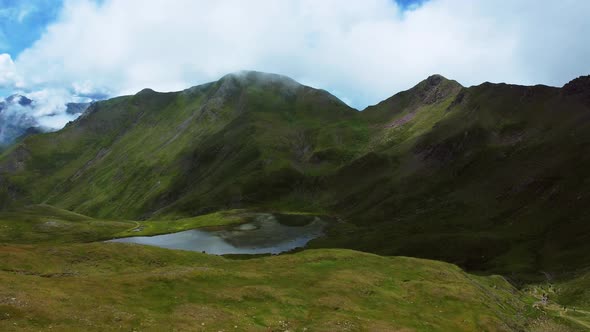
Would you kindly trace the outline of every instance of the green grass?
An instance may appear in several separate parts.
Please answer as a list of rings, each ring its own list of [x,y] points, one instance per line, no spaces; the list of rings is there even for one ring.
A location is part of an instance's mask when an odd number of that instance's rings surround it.
[[[514,292],[519,293],[501,277],[479,277],[467,274],[451,264],[408,258],[388,258],[345,250],[313,250],[291,255],[243,260],[236,260],[190,252],[168,250],[145,246],[110,243],[82,243],[116,236],[147,235],[179,231],[196,227],[241,222],[253,215],[240,210],[215,213],[195,218],[171,221],[114,221],[98,220],[42,204],[4,213],[0,217],[0,282],[0,330],[49,330],[159,330],[166,329],[189,330],[233,329],[242,330],[327,330],[386,330],[402,328],[419,331],[444,330],[510,330],[526,323],[524,319],[515,319],[517,314],[526,314],[527,308]],[[282,222],[298,224],[310,218],[307,213],[279,214]],[[141,232],[132,232],[138,222]]]
[[[29,206],[8,212],[0,212],[0,243],[56,244],[65,243],[76,243],[98,241],[111,239],[116,233],[124,231],[136,225],[131,221],[113,221],[96,219],[46,205]]]
[[[563,278],[535,285],[530,285],[523,289],[529,296],[529,301],[535,301],[536,305],[540,304],[542,294],[547,294],[549,298],[548,304],[539,306],[538,310],[540,310],[545,316],[550,318],[550,323],[545,319],[541,325],[551,326],[557,323],[561,323],[562,329],[555,328],[556,331],[587,331],[590,327],[590,304],[587,290],[588,282],[586,273],[573,278],[563,279]],[[544,330],[552,331],[548,326]]]
[[[191,218],[172,220],[130,221],[132,220],[117,221],[92,218],[72,212],[47,205],[32,205],[7,212],[0,212],[0,243],[36,243],[40,244],[55,243],[75,243],[101,241],[119,237],[138,236],[147,236],[184,231],[201,227],[219,226],[246,222],[256,214],[242,210],[235,210],[218,212]]]
[[[537,326],[541,312],[531,308],[536,295],[517,290],[501,276],[477,276],[466,273],[456,266],[446,263],[406,257],[385,257],[343,249],[318,249],[271,257],[237,259],[130,244],[95,242],[118,236],[150,235],[246,221],[259,212],[236,210],[214,213],[190,219],[159,221],[117,221],[99,220],[45,205],[38,205],[0,214],[0,331],[71,330],[132,330],[155,331],[166,330],[311,331],[355,330],[460,331],[514,331]],[[274,213],[281,222],[292,225],[308,222],[312,215],[305,212]],[[556,314],[554,319],[541,321],[561,329],[575,323]]]
[[[244,260],[233,260],[191,252],[174,251],[135,245],[103,243],[91,244],[48,246],[5,245],[0,247],[0,301],[0,330],[36,331],[40,329],[101,331],[106,330],[135,330],[150,331],[173,330],[303,331],[366,330],[451,331],[511,331],[525,322],[517,316],[525,313],[526,307],[514,294],[515,290],[501,277],[477,277],[466,274],[456,267],[445,263],[403,257],[389,258],[345,250],[311,250],[292,255]]]
[[[578,308],[583,310],[590,311],[590,272],[587,270],[580,271],[573,276],[569,275],[565,278],[561,277],[553,288],[558,302],[571,308]]]
[[[147,236],[178,232],[203,227],[220,226],[224,225],[242,223],[246,221],[252,214],[242,210],[232,210],[228,211],[222,211],[191,218],[186,218],[174,220],[161,220],[137,221],[135,227],[116,234],[115,237],[138,236]]]

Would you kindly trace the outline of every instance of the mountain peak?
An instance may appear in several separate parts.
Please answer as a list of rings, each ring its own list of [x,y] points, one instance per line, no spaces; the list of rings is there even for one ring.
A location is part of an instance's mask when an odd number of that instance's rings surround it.
[[[145,95],[156,93],[156,91],[150,88],[145,88],[135,94],[138,96]]]
[[[563,88],[564,93],[568,95],[582,94],[585,93],[590,94],[590,75],[585,76],[581,76],[577,78],[572,80],[564,85]]]
[[[448,79],[445,77],[439,74],[435,74],[428,76],[425,80],[421,81],[416,87],[421,85],[422,84],[432,87],[438,86],[442,84],[449,84],[462,87],[457,81]]]
[[[17,104],[17,103],[22,106],[27,106],[31,105],[33,101],[25,96],[18,94],[13,94],[5,99],[7,103],[12,104]]]
[[[428,104],[432,104],[440,101],[452,95],[457,94],[462,87],[463,86],[456,81],[450,80],[439,74],[435,74],[430,76],[408,91],[414,95],[421,103]]]
[[[428,83],[430,85],[437,85],[444,81],[449,81],[448,79],[443,76],[439,74],[432,74],[434,75],[430,75],[426,80],[423,80]]]
[[[287,76],[271,73],[262,72],[258,71],[247,70],[243,70],[237,72],[231,73],[224,76],[219,80],[223,82],[230,80],[232,80],[242,86],[248,86],[252,85],[259,86],[274,86],[281,85],[285,86],[298,87],[302,85],[291,78]]]
[[[464,87],[456,81],[450,80],[439,74],[433,74],[426,78],[410,89],[400,92],[374,106],[371,106],[365,109],[365,114],[381,114],[381,116],[388,116],[392,114],[396,114],[405,110],[414,110],[424,105],[434,104],[458,93]]]
[[[294,80],[286,76],[256,71],[249,71],[246,70],[242,71],[231,73],[224,76],[216,82],[217,88],[215,96],[219,98],[226,99],[240,94],[245,90],[253,87],[268,91],[273,91],[283,96],[291,96],[296,95],[299,89],[303,86]]]

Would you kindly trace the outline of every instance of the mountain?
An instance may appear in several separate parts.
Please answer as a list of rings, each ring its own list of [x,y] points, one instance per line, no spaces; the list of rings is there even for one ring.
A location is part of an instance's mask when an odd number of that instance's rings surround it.
[[[343,215],[355,225],[363,237],[350,233],[347,239],[339,238],[342,244],[358,249],[388,254],[398,254],[427,257],[454,262],[471,269],[499,272],[504,274],[546,271],[563,271],[590,264],[588,257],[579,253],[589,251],[590,213],[588,209],[590,180],[588,150],[590,139],[589,76],[576,79],[561,88],[486,83],[468,88],[442,89],[451,92],[434,103],[421,97],[433,94],[409,93],[416,101],[392,110],[392,103],[381,103],[366,113],[372,119],[376,113],[384,116],[383,121],[374,124],[370,152],[353,163],[344,167],[334,178],[331,191],[339,194],[334,200],[334,211],[346,211]],[[456,86],[444,79],[433,85],[427,91],[440,91],[439,85]],[[405,92],[392,97],[391,101],[408,99]],[[371,171],[367,173],[365,165],[370,165]],[[407,114],[414,114],[408,121]]]
[[[36,102],[22,95],[14,94],[0,101],[0,147],[6,147],[24,136],[45,131],[51,131],[56,129],[46,128],[37,119],[41,116],[35,113],[39,106]],[[71,116],[77,116],[83,113],[88,107],[90,103],[69,103],[65,105],[65,113]],[[54,114],[44,115],[48,117],[56,116],[58,112]]]
[[[344,247],[382,254],[426,257],[456,263],[469,269],[535,279],[542,270],[557,274],[590,265],[588,238],[590,191],[589,153],[590,77],[580,77],[560,88],[486,83],[468,88],[435,74],[415,86],[359,113],[327,92],[308,87],[283,76],[256,72],[241,72],[179,92],[161,93],[146,89],[136,94],[93,103],[81,117],[58,132],[27,137],[0,156],[0,201],[7,205],[45,203],[95,217],[155,219],[188,217],[233,208],[302,211],[331,214],[341,220],[330,228],[326,237],[312,242],[313,247]]]
[[[65,105],[66,107],[66,113],[70,115],[80,115],[86,111],[90,105],[92,103],[76,103],[70,102]]]
[[[358,125],[359,114],[329,93],[301,85],[287,77],[253,72],[246,72],[226,76],[216,82],[173,93],[160,93],[147,89],[133,96],[122,97],[92,104],[83,116],[59,132],[27,138],[2,160],[2,168],[10,173],[28,178],[36,187],[19,186],[19,199],[25,202],[43,201],[98,216],[148,217],[154,215],[190,215],[232,207],[276,203],[275,198],[282,195],[286,200],[305,184],[305,173],[323,174],[350,159],[361,150],[365,132]],[[301,207],[304,201],[293,199]]]
[[[23,96],[18,94],[14,94],[6,98],[4,102],[0,102],[0,108],[8,107],[10,105],[17,104],[21,106],[28,106],[32,105],[33,101],[25,96]]]
[[[33,101],[24,96],[18,95],[12,95],[0,101],[0,145],[7,145],[13,142],[18,137],[25,133],[26,129],[36,126],[36,122],[34,118],[24,110],[30,109]]]

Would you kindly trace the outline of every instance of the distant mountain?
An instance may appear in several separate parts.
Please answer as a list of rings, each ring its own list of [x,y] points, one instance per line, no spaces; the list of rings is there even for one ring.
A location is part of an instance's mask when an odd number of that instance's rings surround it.
[[[89,107],[91,103],[67,103],[66,106],[66,113],[72,115],[79,115],[83,113]]]
[[[0,102],[0,104],[4,104],[6,106],[13,104],[17,104],[24,107],[32,105],[33,101],[30,99],[24,96],[16,94],[15,94],[6,98],[4,102]]]
[[[51,130],[48,128],[43,128],[38,121],[35,113],[37,106],[34,101],[22,95],[14,94],[0,101],[0,146],[6,146],[18,139],[31,134]],[[78,115],[84,112],[88,107],[90,103],[69,103],[65,105],[67,114],[72,115]]]
[[[0,145],[6,145],[12,143],[15,139],[24,134],[27,130],[29,128],[37,126],[37,123],[33,116],[26,110],[32,109],[32,100],[20,95],[12,95],[1,101],[0,102]]]
[[[468,88],[435,74],[413,87],[359,113],[325,91],[304,86],[285,76],[253,72],[226,75],[220,80],[178,92],[162,93],[147,89],[133,95],[93,103],[83,115],[59,132],[28,137],[0,158],[0,202],[13,205],[43,202],[97,217],[136,218],[177,218],[233,208],[257,208],[324,213],[336,216],[342,221],[332,226],[325,237],[314,242],[313,246],[344,247],[390,255],[420,256],[449,261],[474,270],[531,276],[541,270],[555,272],[589,266],[590,235],[590,170],[590,77],[577,78],[562,88],[485,83]]]

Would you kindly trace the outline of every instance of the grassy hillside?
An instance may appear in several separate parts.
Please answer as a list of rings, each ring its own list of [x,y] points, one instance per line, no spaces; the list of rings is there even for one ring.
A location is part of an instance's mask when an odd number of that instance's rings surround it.
[[[583,331],[587,320],[585,297],[577,295],[584,276],[574,282],[535,286],[520,292],[500,276],[475,276],[447,263],[404,257],[387,257],[341,249],[308,250],[294,254],[238,260],[192,252],[172,250],[130,244],[89,242],[123,234],[136,227],[138,222],[98,220],[48,206],[30,206],[20,210],[0,215],[0,325],[1,331],[75,330],[96,331],[113,330],[160,331],[164,330],[187,331],[450,331]],[[185,221],[139,222],[142,227],[157,225],[158,229],[145,229],[146,234],[177,231],[180,223],[186,227],[235,222],[246,211],[226,211]],[[534,309],[541,292],[551,294],[551,304]],[[570,308],[566,313],[560,308],[564,303]]]
[[[148,331],[177,330],[302,331],[366,330],[383,331],[402,329],[409,331],[509,331],[524,325],[527,307],[514,294],[515,290],[500,277],[474,277],[449,264],[409,258],[387,258],[345,250],[313,250],[291,255],[238,261],[196,253],[175,251],[147,247],[109,243],[52,247],[6,246],[0,247],[0,297],[0,327],[3,331],[51,329],[57,330],[82,329],[89,331],[116,330],[141,330]]]
[[[188,219],[172,221],[119,221],[99,220],[42,204],[0,214],[0,330],[5,331],[71,330],[214,331],[393,331],[583,331],[588,318],[584,283],[588,276],[582,275],[573,281],[531,286],[521,292],[500,276],[478,276],[466,273],[456,266],[447,263],[404,257],[387,257],[341,249],[308,250],[294,254],[245,259],[234,259],[191,252],[128,244],[93,242],[120,236],[159,234],[197,227],[239,222],[253,213],[244,210],[225,211]],[[535,309],[541,293],[550,293],[551,303]],[[290,213],[287,223],[299,215]],[[562,304],[571,308],[567,312],[562,309]]]
[[[530,300],[499,276],[480,277],[467,274],[455,266],[446,263],[403,257],[384,257],[346,250],[311,250],[294,254],[243,260],[236,260],[198,253],[116,243],[80,243],[107,238],[132,227],[134,222],[98,220],[48,206],[32,206],[17,212],[3,213],[0,218],[0,331],[72,330],[101,331],[107,330],[178,331],[288,331],[389,331],[394,330],[417,331],[511,331],[527,327],[538,314],[529,304]],[[193,227],[198,224],[218,223],[223,215],[214,214],[194,222]],[[165,231],[177,231],[175,222],[158,224]],[[223,212],[228,216],[240,216],[244,211]],[[223,222],[233,222],[231,217]]]
[[[154,220],[146,221],[97,219],[46,205],[32,205],[0,213],[0,243],[9,244],[61,244],[84,243],[107,240],[120,237],[139,236],[148,236],[194,229],[200,227],[205,227],[244,223],[252,219],[257,213],[243,210],[233,210],[216,212],[191,218],[172,220]]]

